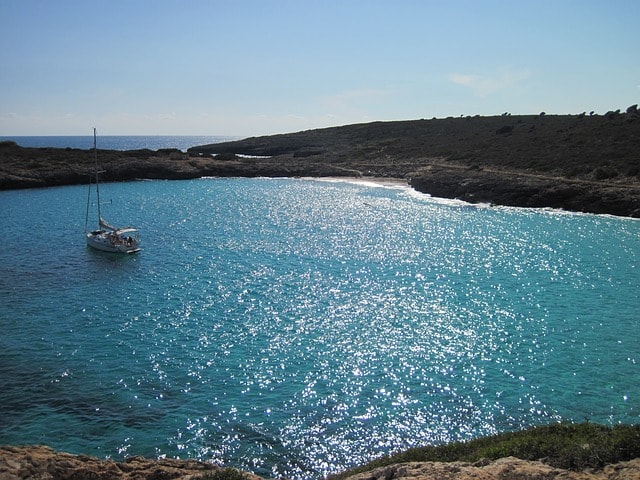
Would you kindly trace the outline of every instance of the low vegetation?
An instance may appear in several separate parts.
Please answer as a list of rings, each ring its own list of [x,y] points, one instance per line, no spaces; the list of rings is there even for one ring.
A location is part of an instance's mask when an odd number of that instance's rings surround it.
[[[394,464],[410,462],[451,462],[455,461],[476,462],[483,460],[493,460],[511,456],[526,460],[539,460],[554,467],[572,470],[582,470],[588,468],[598,469],[610,464],[640,458],[640,425],[618,425],[611,427],[589,423],[575,424],[562,423],[536,427],[524,431],[505,433],[466,442],[458,442],[437,446],[415,448],[381,458],[343,473],[329,477],[329,480],[339,480],[355,474]]]
[[[610,112],[604,115],[512,115],[507,113],[490,117],[471,116],[454,118],[367,123],[262,137],[258,137],[190,148],[189,153],[193,155],[237,154],[278,157],[280,162],[295,159],[320,160],[326,164],[360,170],[364,175],[405,177],[418,174],[422,168],[437,164],[542,174],[589,181],[615,178],[621,180],[636,182],[640,179],[640,160],[636,154],[640,138],[640,115],[635,104],[624,113]]]
[[[248,480],[249,476],[248,474],[239,470],[232,468],[222,468],[213,472],[197,477],[196,476],[197,480]]]

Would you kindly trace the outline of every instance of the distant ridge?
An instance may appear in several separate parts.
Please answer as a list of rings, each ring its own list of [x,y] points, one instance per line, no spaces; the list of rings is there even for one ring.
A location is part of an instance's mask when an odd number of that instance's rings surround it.
[[[636,153],[640,143],[640,115],[634,106],[629,108],[629,113],[610,112],[605,115],[505,115],[488,117],[464,117],[443,119],[378,122],[326,128],[286,134],[258,137],[191,148],[188,152],[210,154],[240,154],[258,156],[291,156],[295,158],[323,157],[327,163],[363,168],[369,166],[373,174],[383,174],[387,171],[403,176],[434,160],[474,167],[483,166],[540,173],[559,174],[566,177],[601,180],[605,178],[630,177],[638,181],[640,173],[640,159]]]

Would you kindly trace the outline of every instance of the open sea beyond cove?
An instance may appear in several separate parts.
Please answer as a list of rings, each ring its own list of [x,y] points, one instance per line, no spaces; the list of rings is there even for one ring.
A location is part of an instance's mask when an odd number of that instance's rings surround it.
[[[121,151],[143,149],[157,150],[162,149],[177,149],[184,151],[191,147],[233,140],[239,137],[217,136],[188,136],[172,135],[130,136],[100,135],[97,140],[98,149],[121,150]],[[41,148],[45,147],[62,148],[93,149],[93,134],[81,136],[0,136],[0,141],[15,141],[19,146],[26,147]]]
[[[196,458],[251,470],[261,475],[313,479],[406,447],[462,440],[554,422],[639,423],[640,414],[640,221],[555,211],[475,206],[430,198],[403,187],[297,179],[208,179],[181,181],[143,181],[102,185],[102,215],[114,224],[133,224],[140,229],[144,251],[127,257],[101,254],[86,247],[84,237],[87,186],[74,186],[0,192],[0,444],[45,444],[59,450],[119,459],[134,455]]]

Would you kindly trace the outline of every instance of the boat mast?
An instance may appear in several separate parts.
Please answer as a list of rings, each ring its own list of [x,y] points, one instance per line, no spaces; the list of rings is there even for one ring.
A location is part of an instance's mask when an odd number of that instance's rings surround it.
[[[98,214],[98,218],[99,224],[101,219],[100,201],[99,186],[99,173],[97,157],[97,146],[96,133],[96,129],[94,126],[93,130],[94,142],[94,158],[95,166],[96,184],[97,206]]]

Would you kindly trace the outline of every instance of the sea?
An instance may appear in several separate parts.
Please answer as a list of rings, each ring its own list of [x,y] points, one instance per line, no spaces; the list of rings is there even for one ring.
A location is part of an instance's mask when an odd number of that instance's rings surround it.
[[[127,150],[147,149],[154,150],[169,148],[184,151],[192,147],[240,139],[241,137],[204,135],[196,136],[164,135],[136,136],[97,135],[97,147],[101,149],[126,151]],[[13,141],[23,147],[43,148],[44,147],[88,149],[93,149],[93,134],[77,136],[0,136],[0,141]]]
[[[111,223],[138,227],[144,250],[126,257],[94,251],[84,244],[88,187],[70,186],[0,192],[0,444],[45,444],[62,451],[120,460],[130,456],[194,458],[249,470],[266,477],[316,480],[383,455],[412,447],[459,441],[556,422],[589,422],[611,425],[640,422],[640,221],[552,210],[497,207],[432,198],[404,186],[338,180],[205,178],[196,180],[108,183],[101,185],[102,215]]]

